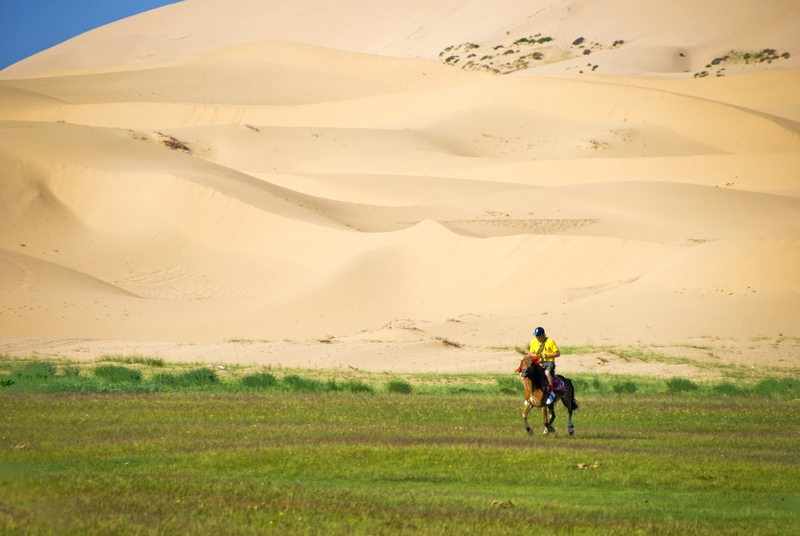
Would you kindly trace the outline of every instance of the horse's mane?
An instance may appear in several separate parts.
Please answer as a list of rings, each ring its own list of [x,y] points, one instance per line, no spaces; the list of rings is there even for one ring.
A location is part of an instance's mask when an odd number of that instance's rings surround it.
[[[545,386],[549,385],[543,367],[534,363],[532,358],[524,358],[521,363],[523,368],[527,367],[526,377],[529,378],[538,389],[543,390]]]

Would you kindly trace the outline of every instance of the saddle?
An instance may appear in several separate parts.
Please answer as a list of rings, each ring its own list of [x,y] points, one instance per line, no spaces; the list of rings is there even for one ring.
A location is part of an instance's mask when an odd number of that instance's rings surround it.
[[[553,391],[558,392],[566,393],[567,390],[565,385],[563,381],[557,376],[556,375],[553,379]]]

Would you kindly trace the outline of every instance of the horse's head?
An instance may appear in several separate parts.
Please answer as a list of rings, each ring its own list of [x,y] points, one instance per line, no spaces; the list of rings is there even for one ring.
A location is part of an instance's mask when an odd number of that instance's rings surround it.
[[[533,356],[527,356],[521,360],[520,367],[520,377],[523,379],[527,378],[531,380],[535,389],[539,389],[543,390],[547,387],[548,383],[544,370]]]
[[[530,357],[525,357],[521,360],[520,367],[520,377],[523,378],[530,377],[532,369],[535,365],[534,360]]]

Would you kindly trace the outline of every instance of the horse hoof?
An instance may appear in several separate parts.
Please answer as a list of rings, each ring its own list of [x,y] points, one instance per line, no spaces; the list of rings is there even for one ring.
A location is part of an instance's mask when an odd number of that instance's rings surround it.
[[[529,428],[525,429],[527,430],[528,435],[533,435],[533,430]]]
[[[543,431],[543,435],[547,435],[551,432],[547,429],[546,429]]]
[[[573,436],[574,434],[574,430],[570,430],[569,433],[570,436]]]

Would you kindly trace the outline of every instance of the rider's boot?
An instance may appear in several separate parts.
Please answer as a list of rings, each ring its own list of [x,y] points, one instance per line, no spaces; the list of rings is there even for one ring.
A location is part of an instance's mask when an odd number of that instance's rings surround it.
[[[549,395],[545,403],[547,405],[549,405],[553,403],[556,395],[551,385],[549,392]]]

